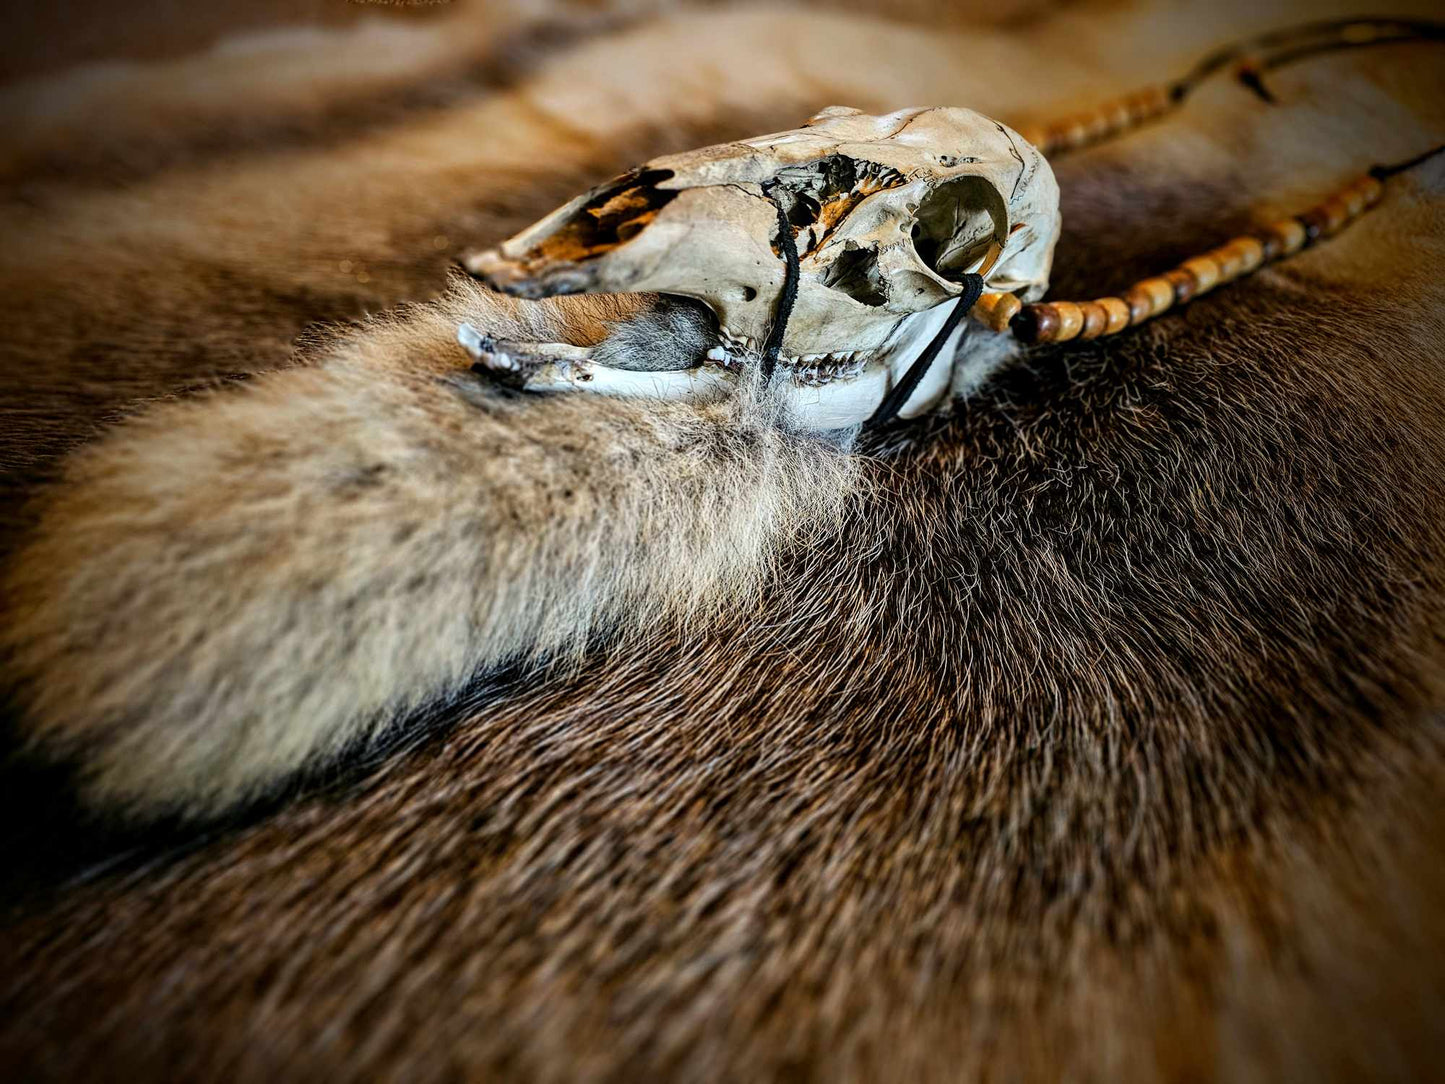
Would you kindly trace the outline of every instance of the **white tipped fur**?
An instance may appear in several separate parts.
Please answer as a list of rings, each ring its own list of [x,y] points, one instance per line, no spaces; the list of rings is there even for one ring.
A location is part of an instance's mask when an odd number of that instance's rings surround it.
[[[620,636],[649,636],[661,622],[689,619],[755,588],[775,546],[802,529],[828,529],[852,483],[852,462],[833,448],[789,435],[741,397],[709,406],[597,397],[524,397],[502,392],[467,372],[454,336],[458,315],[500,334],[517,333],[521,309],[461,284],[444,302],[370,325],[315,367],[272,373],[204,399],[163,404],[74,458],[3,584],[13,618],[3,634],[31,742],[79,763],[88,801],[137,815],[218,813],[375,733],[384,723],[464,686],[479,671],[511,660],[576,655],[599,625]]]

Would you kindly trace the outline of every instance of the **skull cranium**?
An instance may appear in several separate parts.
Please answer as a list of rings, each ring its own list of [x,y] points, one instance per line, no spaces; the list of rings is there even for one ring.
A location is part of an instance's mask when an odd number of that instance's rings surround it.
[[[718,340],[701,365],[682,370],[638,372],[598,366],[583,348],[541,344],[526,352],[524,387],[546,390],[576,387],[616,393],[686,396],[716,393],[761,358],[789,274],[781,226],[785,219],[796,249],[796,298],[780,341],[775,387],[797,424],[821,430],[864,422],[942,325],[967,273],[980,274],[987,290],[1035,299],[1045,291],[1060,223],[1057,186],[1047,163],[1035,148],[1005,126],[966,109],[910,109],[879,116],[833,106],[798,129],[656,159],[578,198],[499,246],[467,258],[468,269],[500,290],[526,297],[583,292],[672,294],[704,303],[716,318]],[[948,364],[911,394],[900,413],[910,417],[933,407],[947,391]],[[480,336],[465,326],[460,338],[480,357]],[[485,354],[518,367],[514,351]]]

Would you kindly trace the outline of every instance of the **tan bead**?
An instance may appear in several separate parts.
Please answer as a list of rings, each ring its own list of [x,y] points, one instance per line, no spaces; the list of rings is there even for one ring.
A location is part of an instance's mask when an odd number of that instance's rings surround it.
[[[1320,209],[1325,217],[1323,232],[1327,237],[1336,233],[1348,222],[1350,217],[1347,204],[1344,200],[1337,196],[1329,199],[1322,204]]]
[[[1148,96],[1139,91],[1127,96],[1125,100],[1131,119],[1131,123],[1136,125],[1148,119],[1150,106]]]
[[[1366,175],[1356,182],[1356,187],[1363,194],[1366,208],[1371,207],[1378,202],[1383,193],[1383,183],[1374,176]]]
[[[1151,315],[1156,315],[1168,309],[1174,303],[1174,289],[1172,284],[1161,275],[1140,281],[1138,286],[1147,292],[1151,299],[1152,305]]]
[[[1140,285],[1136,284],[1128,289],[1124,294],[1123,299],[1130,311],[1130,318],[1131,324],[1136,325],[1148,319],[1153,313],[1153,300],[1151,294]]]
[[[1002,332],[1008,329],[1010,322],[1023,306],[1020,300],[1012,293],[992,293],[982,295],[974,307],[972,315],[994,331]]]
[[[1068,341],[1078,336],[1083,327],[1083,313],[1079,305],[1073,302],[1061,301],[1050,303],[1059,319],[1059,328],[1054,340],[1059,342]]]
[[[1124,99],[1120,99],[1107,107],[1109,127],[1110,132],[1120,132],[1131,125],[1131,116],[1128,102]]]
[[[1345,204],[1348,216],[1351,220],[1362,213],[1366,206],[1364,192],[1357,184],[1353,184],[1340,193],[1338,197]]]
[[[1086,138],[1091,143],[1097,141],[1110,133],[1110,117],[1107,109],[1099,109],[1087,115],[1084,119],[1087,134]]]
[[[1299,251],[1305,244],[1307,237],[1304,227],[1296,218],[1286,218],[1273,223],[1268,227],[1268,231],[1279,239],[1282,255],[1290,255]]]
[[[1209,291],[1220,281],[1221,271],[1219,263],[1210,254],[1186,260],[1181,264],[1181,268],[1190,272],[1195,280],[1195,287],[1194,296],[1199,296]]]
[[[1163,276],[1170,284],[1174,292],[1174,299],[1176,303],[1185,303],[1192,299],[1197,291],[1197,282],[1193,274],[1185,268],[1180,267],[1167,272]]]
[[[1086,302],[1079,305],[1083,315],[1083,325],[1079,335],[1080,339],[1091,339],[1096,338],[1103,333],[1107,323],[1108,317],[1106,312],[1102,306],[1096,302]]]
[[[1243,236],[1231,242],[1230,247],[1240,253],[1242,258],[1241,274],[1246,274],[1255,270],[1264,262],[1264,247],[1255,237]]]
[[[1103,335],[1114,335],[1129,325],[1131,320],[1130,306],[1122,299],[1117,297],[1100,298],[1096,303],[1105,310],[1106,320]]]
[[[1148,119],[1158,116],[1167,110],[1170,104],[1168,93],[1163,86],[1152,86],[1132,96],[1133,111],[1137,119]]]
[[[1242,259],[1239,253],[1230,245],[1225,245],[1210,252],[1209,256],[1216,261],[1220,269],[1220,282],[1223,283],[1231,281],[1238,276],[1242,268]]]

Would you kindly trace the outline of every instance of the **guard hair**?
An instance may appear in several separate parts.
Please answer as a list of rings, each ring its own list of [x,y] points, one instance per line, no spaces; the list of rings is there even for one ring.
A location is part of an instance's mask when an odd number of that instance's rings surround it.
[[[461,317],[505,335],[548,326],[575,335],[617,316],[619,301],[577,298],[540,307],[511,303],[460,281],[443,301],[370,324],[326,348],[316,365],[265,374],[228,390],[156,406],[73,458],[42,508],[38,527],[7,570],[4,641],[31,745],[79,763],[81,793],[93,805],[138,816],[215,814],[255,798],[503,664],[564,664],[581,656],[594,633],[624,644],[711,613],[754,592],[773,551],[784,541],[831,528],[855,479],[852,460],[835,448],[787,433],[753,394],[699,406],[587,396],[517,396],[465,371],[452,331]]]

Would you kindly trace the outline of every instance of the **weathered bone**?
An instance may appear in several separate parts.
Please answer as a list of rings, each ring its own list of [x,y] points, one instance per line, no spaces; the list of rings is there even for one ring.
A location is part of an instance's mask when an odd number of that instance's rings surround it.
[[[966,273],[981,274],[989,292],[1017,292],[1026,301],[1044,294],[1060,224],[1057,185],[1040,152],[1008,128],[967,109],[910,109],[879,116],[831,106],[799,129],[656,159],[574,200],[498,247],[468,256],[467,268],[497,288],[526,298],[576,292],[653,292],[702,300],[718,318],[720,339],[699,370],[643,374],[614,370],[541,343],[515,350],[540,362],[526,367],[521,386],[537,390],[580,388],[624,394],[715,395],[734,385],[741,370],[759,362],[788,272],[779,240],[779,210],[790,224],[799,258],[797,296],[781,345],[776,389],[797,424],[817,429],[846,427],[866,420],[940,327]],[[919,386],[899,413],[908,418],[935,407],[947,394],[949,366],[941,363]],[[489,361],[463,333],[462,341],[484,367]]]

